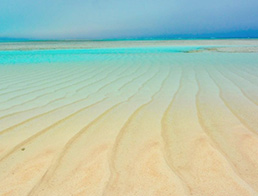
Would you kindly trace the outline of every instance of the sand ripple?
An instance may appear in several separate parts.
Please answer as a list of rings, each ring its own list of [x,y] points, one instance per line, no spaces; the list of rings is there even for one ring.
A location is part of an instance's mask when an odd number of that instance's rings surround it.
[[[152,196],[258,196],[258,59],[256,53],[227,53],[210,51],[205,53],[141,53],[124,54],[120,53],[92,54],[87,61],[60,63],[17,64],[0,66],[0,196],[19,196],[26,195],[37,196],[66,196],[75,195],[96,196],[100,195],[107,196]]]

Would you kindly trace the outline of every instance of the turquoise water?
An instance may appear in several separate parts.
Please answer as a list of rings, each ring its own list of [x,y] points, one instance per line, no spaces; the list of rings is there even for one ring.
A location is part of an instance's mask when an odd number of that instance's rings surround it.
[[[90,60],[94,57],[91,55],[95,55],[102,54],[100,55],[111,54],[137,54],[160,53],[179,53],[186,52],[199,49],[199,46],[179,46],[175,47],[156,47],[122,48],[108,48],[98,49],[100,48],[94,49],[65,49],[59,50],[61,49],[51,50],[20,50],[4,51],[0,51],[0,64],[6,64],[27,63],[33,63],[56,62],[62,62],[81,61]]]

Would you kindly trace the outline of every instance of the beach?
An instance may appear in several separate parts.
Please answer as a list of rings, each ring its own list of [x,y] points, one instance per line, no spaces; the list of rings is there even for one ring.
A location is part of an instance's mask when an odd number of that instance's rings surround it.
[[[0,196],[7,196],[172,196],[258,196],[258,39],[248,40],[185,40],[166,41],[82,42],[42,42],[0,43]]]

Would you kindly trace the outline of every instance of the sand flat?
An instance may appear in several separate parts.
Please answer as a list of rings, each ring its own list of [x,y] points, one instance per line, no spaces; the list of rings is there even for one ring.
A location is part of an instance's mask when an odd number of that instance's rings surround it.
[[[258,69],[257,40],[215,40],[178,41],[124,42],[105,42],[102,47],[99,42],[81,42],[37,43],[10,43],[0,44],[0,195],[11,196],[68,196],[72,195],[91,196],[161,196],[258,196]]]

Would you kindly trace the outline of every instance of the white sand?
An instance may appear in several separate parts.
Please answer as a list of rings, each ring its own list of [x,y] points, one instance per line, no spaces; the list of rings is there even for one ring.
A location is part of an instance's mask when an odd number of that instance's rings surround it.
[[[227,53],[210,51],[202,53],[178,53],[96,54],[92,61],[80,62],[43,64],[5,65],[0,67],[0,196],[71,196],[101,196],[212,196],[258,196],[258,56],[253,53]]]

